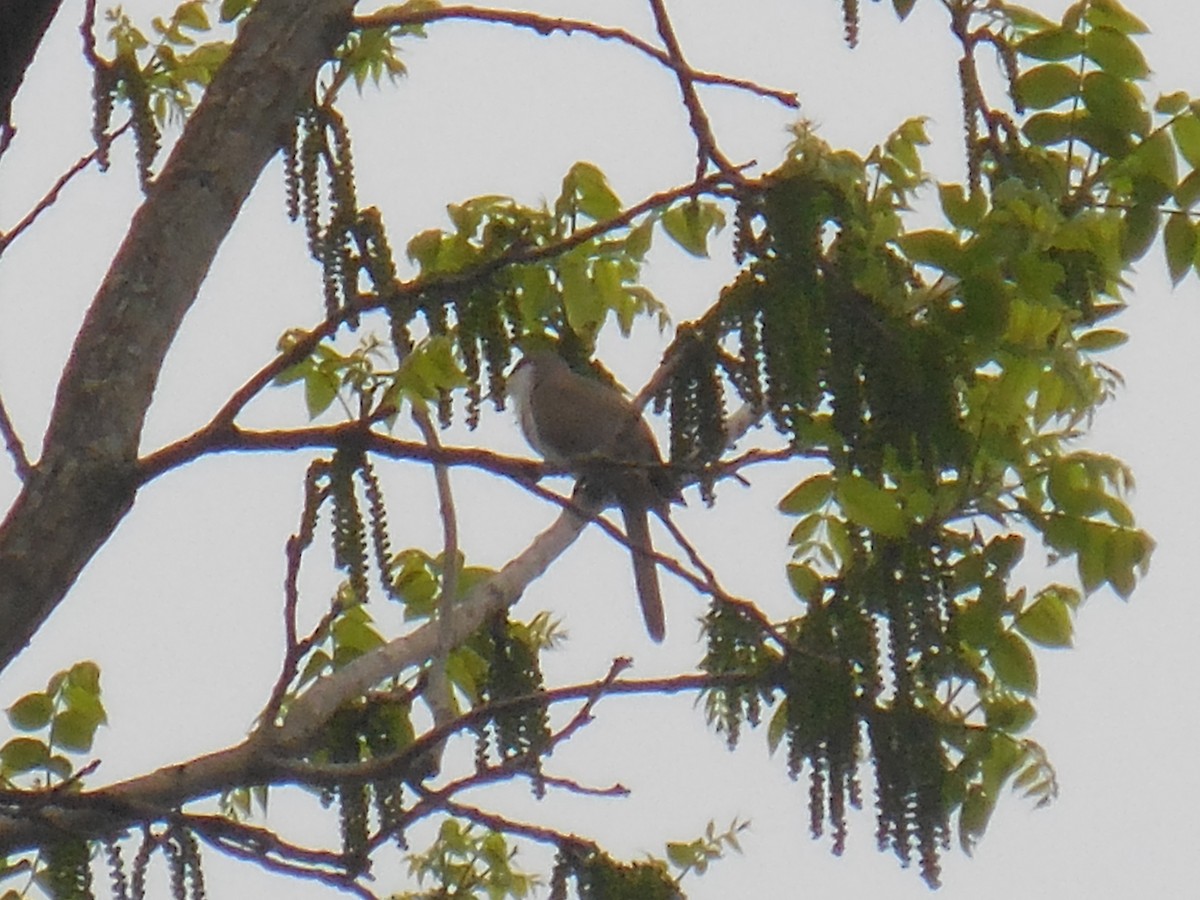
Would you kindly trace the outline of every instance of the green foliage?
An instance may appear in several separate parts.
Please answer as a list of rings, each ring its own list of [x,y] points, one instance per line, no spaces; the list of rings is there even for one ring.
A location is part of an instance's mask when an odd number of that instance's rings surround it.
[[[714,203],[694,199],[679,203],[667,209],[662,216],[663,229],[677,244],[693,256],[708,257],[707,245],[709,236],[719,232],[725,225],[725,216],[721,208]]]
[[[676,881],[668,874],[666,863],[658,859],[635,863],[620,863],[594,846],[564,846],[560,848],[553,876],[551,896],[555,900],[566,900],[568,880],[572,878],[576,881],[578,900],[679,900],[682,896]]]
[[[840,849],[846,805],[857,802],[857,736],[864,724],[877,781],[881,839],[904,860],[917,851],[927,880],[937,879],[937,856],[957,810],[961,843],[969,848],[981,833],[1004,784],[1015,779],[1041,801],[1054,795],[1054,779],[1037,745],[1015,736],[1032,722],[1039,674],[1031,645],[1069,647],[1080,589],[1052,584],[1032,594],[1012,584],[1012,567],[1024,548],[1021,528],[1040,537],[1053,558],[1074,558],[1084,593],[1106,585],[1125,598],[1145,568],[1153,543],[1135,524],[1124,495],[1132,487],[1127,469],[1113,458],[1068,447],[1119,379],[1097,356],[1126,339],[1115,327],[1096,327],[1122,308],[1123,275],[1160,230],[1159,204],[1196,199],[1192,173],[1176,174],[1194,152],[1194,113],[1185,95],[1149,107],[1137,85],[1148,69],[1132,38],[1141,28],[1118,4],[1077,4],[1058,25],[997,3],[997,40],[1012,52],[1014,98],[1032,112],[1017,131],[997,129],[972,139],[977,182],[937,187],[947,226],[906,233],[903,212],[921,183],[919,122],[908,123],[864,160],[826,147],[809,132],[798,130],[790,161],[741,198],[737,247],[748,265],[705,319],[688,327],[717,347],[742,347],[737,359],[713,357],[742,401],[765,405],[788,442],[829,466],[806,477],[780,501],[780,511],[794,518],[789,582],[805,610],[789,627],[780,665],[762,666],[764,630],[731,642],[725,615],[711,619],[707,670],[723,679],[740,671],[750,682],[718,689],[708,703],[718,727],[736,741],[739,715],[756,722],[761,701],[775,704],[768,735],[773,748],[786,745],[790,771],[809,767],[813,832],[827,819]],[[1195,222],[1185,207],[1168,209],[1164,234],[1168,267],[1177,282],[1196,266]],[[966,100],[969,116],[984,106],[971,89]]]
[[[471,825],[464,826],[454,819],[445,819],[440,827],[437,839],[427,851],[421,854],[410,854],[407,858],[409,871],[421,885],[430,882],[434,886],[428,891],[405,892],[395,895],[396,900],[432,900],[444,898],[483,898],[494,900],[527,898],[542,882],[537,876],[517,870],[512,865],[518,850],[510,847],[507,838],[499,832],[479,829]]]
[[[89,768],[80,770],[67,754],[84,754],[91,750],[96,730],[108,721],[101,698],[100,672],[95,662],[83,661],[50,677],[44,690],[24,695],[7,709],[8,722],[12,728],[27,735],[11,738],[0,747],[0,788],[14,793],[26,791],[32,795],[49,796],[52,791],[79,792]],[[36,883],[52,897],[90,899],[92,895],[90,862],[93,843],[64,834],[60,839],[44,847],[40,854],[17,865],[13,860],[0,861],[0,879],[20,873],[24,865],[30,867]]]
[[[30,778],[34,787],[49,788],[72,777],[76,767],[63,752],[77,754],[90,752],[96,731],[107,719],[101,697],[99,668],[92,662],[81,662],[54,675],[44,690],[25,695],[8,708],[8,722],[15,730],[28,733],[44,732],[44,737],[13,737],[0,748],[0,784],[7,788],[24,787]]]
[[[510,620],[506,615],[498,615],[475,635],[456,655],[466,652],[474,666],[469,678],[454,677],[462,668],[448,669],[458,687],[467,691],[473,703],[487,707],[487,716],[476,720],[473,725],[477,738],[477,762],[482,763],[490,747],[501,760],[515,760],[522,766],[535,774],[535,789],[540,793],[540,757],[551,746],[548,707],[539,697],[545,690],[539,653],[543,646],[539,629]]]
[[[666,856],[671,865],[680,870],[679,879],[692,872],[702,876],[713,861],[723,858],[727,849],[741,853],[738,835],[749,828],[749,822],[739,822],[735,820],[725,832],[718,833],[713,822],[709,822],[703,836],[688,842],[672,842],[666,846]]]

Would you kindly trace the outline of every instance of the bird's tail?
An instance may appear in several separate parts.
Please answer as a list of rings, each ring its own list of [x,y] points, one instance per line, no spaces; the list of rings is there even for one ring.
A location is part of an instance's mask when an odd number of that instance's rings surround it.
[[[622,510],[632,554],[636,586],[646,627],[650,637],[656,642],[661,642],[665,634],[665,618],[653,548],[650,535],[647,509],[626,507]]]

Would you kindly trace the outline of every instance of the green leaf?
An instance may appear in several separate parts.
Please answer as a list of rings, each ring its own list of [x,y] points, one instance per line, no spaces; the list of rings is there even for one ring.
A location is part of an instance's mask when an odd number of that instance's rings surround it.
[[[1099,510],[1098,492],[1084,463],[1078,460],[1059,457],[1050,462],[1047,484],[1049,497],[1057,508],[1071,516],[1080,517],[1089,515]]]
[[[569,325],[576,334],[591,335],[596,332],[607,316],[609,310],[605,303],[605,299],[588,266],[588,259],[576,250],[565,255],[560,262],[559,275],[562,285],[562,300]]]
[[[1183,179],[1173,192],[1176,202],[1181,209],[1191,210],[1200,198],[1200,169],[1192,172]]]
[[[72,666],[69,671],[67,679],[70,685],[81,689],[91,695],[99,697],[100,691],[100,668],[94,661],[81,661]]]
[[[1106,27],[1125,34],[1147,34],[1149,30],[1144,22],[1129,12],[1115,0],[1090,0],[1085,15],[1086,21],[1094,27]]]
[[[1082,97],[1091,119],[1103,127],[1124,133],[1141,135],[1149,129],[1149,115],[1144,106],[1144,99],[1138,89],[1131,83],[1105,71],[1094,71],[1087,74],[1083,80]]]
[[[222,0],[220,7],[220,21],[223,23],[231,22],[250,8],[252,0]]]
[[[898,241],[906,256],[913,262],[932,265],[944,271],[954,272],[961,267],[962,255],[962,248],[958,238],[952,233],[943,230],[930,229],[912,232],[901,236]]]
[[[949,221],[960,230],[976,230],[987,212],[987,196],[982,190],[973,191],[968,198],[962,184],[939,184],[939,198],[944,213]]]
[[[68,751],[84,753],[90,751],[99,723],[95,717],[74,709],[68,709],[54,716],[51,732],[53,744]]]
[[[1104,561],[1105,578],[1122,599],[1127,599],[1132,593],[1136,584],[1136,571],[1145,572],[1149,564],[1149,558],[1155,543],[1145,532],[1127,528],[1114,528],[1108,533],[1105,545],[1106,557]]]
[[[708,258],[707,242],[710,234],[717,232],[724,226],[724,215],[716,204],[694,200],[687,200],[669,208],[663,215],[661,221],[666,232],[679,246],[692,255],[703,258]]]
[[[1183,213],[1174,213],[1168,216],[1163,232],[1166,259],[1173,284],[1178,284],[1188,273],[1192,267],[1197,249],[1197,231],[1189,216]]]
[[[53,713],[54,704],[52,698],[48,694],[41,692],[27,694],[21,698],[8,709],[8,720],[15,729],[22,731],[34,731],[43,728],[48,724]]]
[[[208,18],[207,13],[201,0],[193,0],[193,2],[186,2],[180,5],[176,11],[175,17],[180,25],[196,31],[206,31],[211,27]]]
[[[1008,695],[985,699],[982,703],[988,727],[1001,730],[1011,734],[1020,732],[1028,727],[1036,717],[1036,710],[1029,700]]]
[[[975,845],[983,835],[995,806],[995,798],[990,796],[978,785],[972,785],[968,790],[959,813],[959,844],[968,856],[972,853]]]
[[[963,320],[966,330],[972,335],[986,342],[1000,337],[1007,329],[1011,305],[1011,294],[1000,278],[993,273],[981,274],[977,277],[964,280],[960,291],[963,308]]]
[[[1123,79],[1143,79],[1149,76],[1150,70],[1143,54],[1134,41],[1116,29],[1106,27],[1092,28],[1086,35],[1086,55],[1108,74]]]
[[[1070,608],[1057,591],[1049,588],[1040,593],[1037,599],[1016,618],[1015,627],[1026,637],[1040,645],[1054,648],[1071,646],[1073,637],[1073,625]]]
[[[307,410],[311,420],[317,418],[331,406],[337,396],[340,380],[336,373],[322,366],[317,366],[310,370],[305,377],[305,397]]]
[[[1187,108],[1191,98],[1185,91],[1177,91],[1170,94],[1162,95],[1158,98],[1154,106],[1154,110],[1160,114],[1169,115],[1177,115]]]
[[[1025,121],[1021,129],[1029,141],[1040,146],[1050,146],[1065,141],[1077,132],[1078,118],[1077,113],[1060,113],[1042,112],[1034,115]]]
[[[874,484],[862,476],[851,474],[838,479],[836,494],[838,502],[848,518],[855,523],[885,537],[899,538],[907,534],[909,524],[896,494]]]
[[[1041,14],[1028,8],[1005,2],[1002,7],[997,7],[996,12],[1005,17],[1014,28],[1023,31],[1042,31],[1057,27],[1055,23]]]
[[[812,603],[820,600],[823,590],[823,579],[811,567],[799,564],[788,564],[787,569],[787,575],[793,591],[798,598],[808,603]]]
[[[564,194],[574,195],[577,210],[597,221],[603,221],[613,218],[619,214],[622,208],[621,202],[609,185],[603,171],[588,162],[577,162],[572,167],[564,179],[563,188]]]
[[[788,730],[788,701],[785,696],[779,703],[768,725],[767,739],[769,754],[774,754]]]
[[[1141,202],[1159,202],[1176,189],[1177,175],[1177,160],[1175,148],[1170,136],[1164,130],[1158,130],[1148,136],[1126,160],[1125,167],[1133,174],[1143,176],[1156,182],[1162,191],[1148,190],[1143,183],[1144,179],[1140,179],[1135,194]]]
[[[0,748],[0,770],[15,774],[26,772],[44,766],[50,757],[48,745],[43,741],[37,739],[17,737],[10,740]]]
[[[796,546],[808,541],[825,518],[819,513],[812,513],[802,518],[796,525],[789,536],[788,542],[790,546]]]
[[[834,485],[832,476],[828,474],[818,474],[807,479],[788,492],[779,502],[778,508],[781,512],[792,515],[802,515],[812,511],[821,506],[832,496]]]
[[[1077,70],[1062,63],[1052,63],[1031,69],[1023,73],[1017,78],[1016,85],[1017,96],[1028,109],[1048,109],[1077,94],[1081,90],[1080,77]]]
[[[1056,27],[1031,34],[1018,42],[1015,47],[1016,53],[1030,58],[1044,60],[1063,60],[1079,56],[1084,50],[1084,38],[1078,31]]]
[[[653,218],[648,218],[639,225],[631,230],[625,240],[625,251],[631,257],[637,260],[641,260],[651,247],[654,222]]]
[[[1157,234],[1160,221],[1160,212],[1156,203],[1137,203],[1123,215],[1123,228],[1121,242],[1121,256],[1127,262],[1133,262],[1141,258],[1148,250]]]
[[[1036,662],[1028,643],[1019,635],[1012,631],[1006,631],[999,635],[996,641],[988,648],[987,655],[998,680],[1011,690],[1030,695],[1037,693],[1037,671]]]
[[[1200,119],[1192,114],[1175,118],[1171,125],[1171,132],[1180,153],[1193,169],[1200,169]]]
[[[1099,352],[1123,345],[1128,339],[1127,333],[1116,329],[1098,329],[1079,335],[1076,343],[1080,349],[1092,352]]]

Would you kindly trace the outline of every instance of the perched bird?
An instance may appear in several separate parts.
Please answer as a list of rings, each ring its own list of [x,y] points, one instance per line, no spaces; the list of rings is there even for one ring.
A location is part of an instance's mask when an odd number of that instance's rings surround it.
[[[621,511],[632,552],[636,586],[647,630],[653,641],[661,641],[665,633],[664,612],[648,523],[649,510],[665,517],[669,502],[678,498],[678,492],[669,478],[651,430],[637,408],[616,387],[578,373],[551,349],[537,348],[523,358],[508,379],[508,392],[515,401],[517,416],[528,443],[548,462],[568,469],[578,476],[584,490],[615,502]]]

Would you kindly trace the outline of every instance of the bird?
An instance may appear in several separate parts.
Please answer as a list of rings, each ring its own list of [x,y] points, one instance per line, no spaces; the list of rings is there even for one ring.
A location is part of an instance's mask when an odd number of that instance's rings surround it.
[[[578,477],[580,489],[616,503],[621,511],[632,556],[636,587],[648,635],[657,643],[665,637],[665,616],[649,527],[650,510],[665,519],[670,502],[679,500],[678,490],[672,482],[650,428],[637,407],[614,386],[577,372],[552,349],[540,347],[527,352],[508,377],[508,390],[515,403],[517,418],[528,444],[550,464],[566,468]]]

